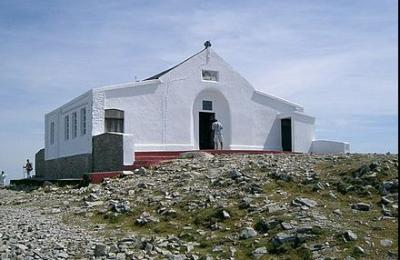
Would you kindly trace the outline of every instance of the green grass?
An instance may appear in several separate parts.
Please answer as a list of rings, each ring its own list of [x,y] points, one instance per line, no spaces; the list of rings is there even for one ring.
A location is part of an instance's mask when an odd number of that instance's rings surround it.
[[[313,183],[305,185],[299,182],[267,179],[269,180],[262,184],[264,194],[252,201],[261,205],[267,196],[270,201],[281,204],[289,203],[297,197],[304,197],[315,200],[319,205],[312,210],[324,216],[338,226],[330,226],[323,229],[314,228],[311,232],[314,236],[307,243],[329,243],[331,247],[337,246],[340,250],[334,256],[340,258],[353,254],[353,250],[356,245],[360,245],[369,252],[368,258],[377,258],[386,254],[388,250],[397,252],[397,219],[380,221],[376,219],[382,215],[379,203],[380,195],[376,185],[381,181],[397,177],[397,172],[393,164],[390,169],[384,169],[386,157],[372,158],[362,155],[354,155],[349,159],[343,156],[334,161],[328,160],[321,160],[314,166],[314,170],[318,173],[320,182],[329,184],[329,188],[316,192],[313,188]],[[125,232],[134,232],[141,235],[148,236],[156,234],[162,236],[173,234],[186,242],[193,241],[201,243],[193,251],[201,255],[217,256],[223,258],[230,258],[229,246],[234,246],[237,251],[235,255],[235,259],[249,259],[253,250],[259,247],[266,246],[272,253],[260,259],[310,259],[311,255],[310,250],[298,244],[286,245],[278,247],[272,245],[271,240],[277,233],[282,231],[279,226],[269,231],[267,236],[260,235],[256,238],[245,240],[237,240],[229,237],[240,232],[240,227],[245,222],[253,223],[253,228],[259,220],[274,218],[284,221],[291,221],[297,213],[295,212],[289,214],[285,211],[272,213],[265,212],[257,213],[251,213],[244,209],[239,209],[238,206],[241,195],[235,194],[227,198],[229,207],[223,208],[231,215],[229,219],[220,218],[222,209],[212,207],[188,211],[187,204],[191,201],[201,200],[205,198],[198,198],[196,194],[182,194],[181,200],[173,205],[173,209],[177,211],[176,216],[161,216],[156,213],[157,205],[150,206],[145,202],[138,202],[132,213],[104,218],[104,214],[94,214],[91,218],[91,222],[105,224],[111,229],[117,228]],[[376,181],[374,191],[369,193],[356,192],[338,193],[336,184],[342,181],[346,185],[353,181],[351,174],[364,164],[369,164],[373,161],[379,161],[382,166],[382,171]],[[160,222],[142,226],[135,225],[135,220],[144,210],[159,218]],[[372,202],[372,209],[367,212],[352,212],[350,205],[357,202]],[[358,235],[358,241],[345,242],[341,239],[343,231],[349,228]],[[379,241],[386,238],[393,240],[393,245],[388,248],[383,248]],[[364,237],[368,237],[375,245],[372,251],[364,243]],[[211,252],[215,245],[223,245],[225,252]],[[248,168],[255,175],[265,176],[267,172]],[[221,230],[212,230],[211,226],[217,222],[222,228]],[[335,215],[332,211],[339,208],[342,212],[342,216]],[[329,191],[333,191],[338,198],[334,199],[329,195]],[[287,195],[276,193],[277,188]],[[205,234],[199,234],[198,229],[204,230]],[[362,183],[352,183],[357,185],[366,186]],[[192,227],[187,230],[183,227]],[[226,181],[227,186],[230,181]]]

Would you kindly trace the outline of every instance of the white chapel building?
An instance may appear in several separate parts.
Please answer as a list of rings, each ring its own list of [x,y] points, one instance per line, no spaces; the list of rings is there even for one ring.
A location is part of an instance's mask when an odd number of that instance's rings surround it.
[[[121,164],[126,166],[134,163],[135,152],[152,151],[183,151],[212,149],[211,126],[211,119],[215,118],[223,124],[224,150],[263,150],[308,153],[349,153],[349,143],[318,140],[314,137],[315,118],[305,113],[302,106],[257,90],[217,54],[211,47],[210,43],[206,41],[204,49],[175,66],[158,74],[141,81],[102,87],[90,90],[62,106],[45,115],[45,147],[36,154],[36,171],[38,176],[59,178],[64,177],[75,177],[87,172],[115,169]],[[109,164],[115,165],[110,168]]]

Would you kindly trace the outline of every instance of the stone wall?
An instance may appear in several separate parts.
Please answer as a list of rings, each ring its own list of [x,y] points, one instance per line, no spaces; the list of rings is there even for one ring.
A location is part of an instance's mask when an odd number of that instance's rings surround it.
[[[116,133],[107,133],[92,137],[92,145],[93,149],[92,154],[84,154],[69,156],[51,160],[45,160],[44,149],[38,151],[35,156],[35,168],[36,176],[39,177],[49,179],[76,178],[82,178],[84,173],[103,171],[108,171],[121,170],[123,165],[123,135]]]
[[[35,155],[35,168],[36,176],[39,177],[49,179],[75,178],[81,178],[84,173],[92,172],[92,154],[83,154],[65,157],[60,158],[51,160],[44,160],[44,149],[42,149]]]
[[[43,177],[45,172],[45,167],[44,154],[45,150],[44,148],[40,150],[35,154],[35,165],[34,163],[35,175],[38,177]]]
[[[105,133],[93,137],[93,172],[106,171],[121,170],[123,163],[123,135],[116,133]]]

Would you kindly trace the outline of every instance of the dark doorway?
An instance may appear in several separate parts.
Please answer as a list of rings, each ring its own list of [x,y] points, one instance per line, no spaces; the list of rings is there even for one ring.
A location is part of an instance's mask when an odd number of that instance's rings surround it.
[[[287,119],[281,119],[281,128],[282,146],[282,150],[285,151],[292,151],[292,146],[291,123],[291,119],[289,118]]]
[[[215,113],[201,112],[199,112],[199,149],[213,149],[212,130],[211,125],[212,127],[212,121],[215,117]]]

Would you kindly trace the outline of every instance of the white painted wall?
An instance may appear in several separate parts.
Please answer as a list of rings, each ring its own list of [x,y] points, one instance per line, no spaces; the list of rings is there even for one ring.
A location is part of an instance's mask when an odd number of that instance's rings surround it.
[[[119,87],[101,90],[104,94],[104,105],[103,109],[118,109],[124,111],[124,132],[132,135],[135,142],[135,150],[139,151],[144,150],[160,150],[160,147],[163,143],[163,130],[165,127],[163,117],[163,92],[166,90],[161,87],[159,80],[155,80],[144,84],[134,83],[123,85]],[[99,113],[96,119],[98,123],[94,134],[104,132],[104,116]]]
[[[306,153],[310,152],[312,143],[314,139],[315,122],[315,118],[302,114],[298,113],[294,113],[292,117],[292,129],[293,135],[292,152],[301,152]]]
[[[198,113],[202,111],[202,100],[213,100],[214,111],[224,127],[225,147],[232,149],[245,149],[258,150],[262,149],[273,150],[281,150],[280,127],[278,113],[285,112],[302,111],[302,107],[284,100],[267,95],[255,90],[248,82],[237,73],[220,57],[212,50],[205,50],[160,78],[164,92],[164,106],[166,115],[165,122],[165,149],[169,150],[180,149],[198,149]],[[202,70],[219,71],[219,82],[203,81],[201,74]],[[191,112],[187,108],[192,108]]]
[[[45,159],[48,160],[73,155],[91,153],[92,151],[92,121],[91,117],[92,111],[92,91],[89,91],[76,98],[64,105],[45,115]],[[86,108],[86,135],[81,135],[80,128],[81,130],[80,109],[84,107]],[[77,112],[77,123],[78,130],[76,139],[72,137],[72,112]],[[64,117],[69,114],[70,120],[70,125],[69,129],[70,135],[68,140],[65,140],[64,135]],[[50,127],[51,121],[55,123],[55,140],[54,144],[50,144]]]
[[[349,143],[325,140],[315,140],[314,142],[313,140],[311,152],[315,153],[324,154],[337,154],[346,153],[350,152],[350,147]]]
[[[281,136],[280,119],[283,114],[290,115],[293,119],[292,125],[293,137],[293,151],[308,152],[314,137],[314,118],[305,115],[301,106],[256,90],[242,77],[236,72],[219,56],[210,48],[201,52],[158,79],[117,85],[99,88],[88,92],[56,110],[46,115],[46,159],[50,159],[82,153],[90,153],[92,148],[91,140],[92,136],[104,133],[104,109],[118,109],[124,111],[124,129],[127,136],[124,140],[124,151],[181,150],[198,149],[199,142],[198,123],[198,115],[202,108],[202,100],[208,100],[213,101],[213,111],[224,126],[225,149],[281,150]],[[75,110],[79,111],[82,106],[87,106],[88,112],[91,118],[88,123],[88,134],[75,140],[65,141],[63,133],[63,118],[65,114],[70,114]],[[50,146],[48,132],[51,120],[57,121],[57,144]],[[206,81],[202,80],[202,70],[211,70],[219,72],[219,82]]]

